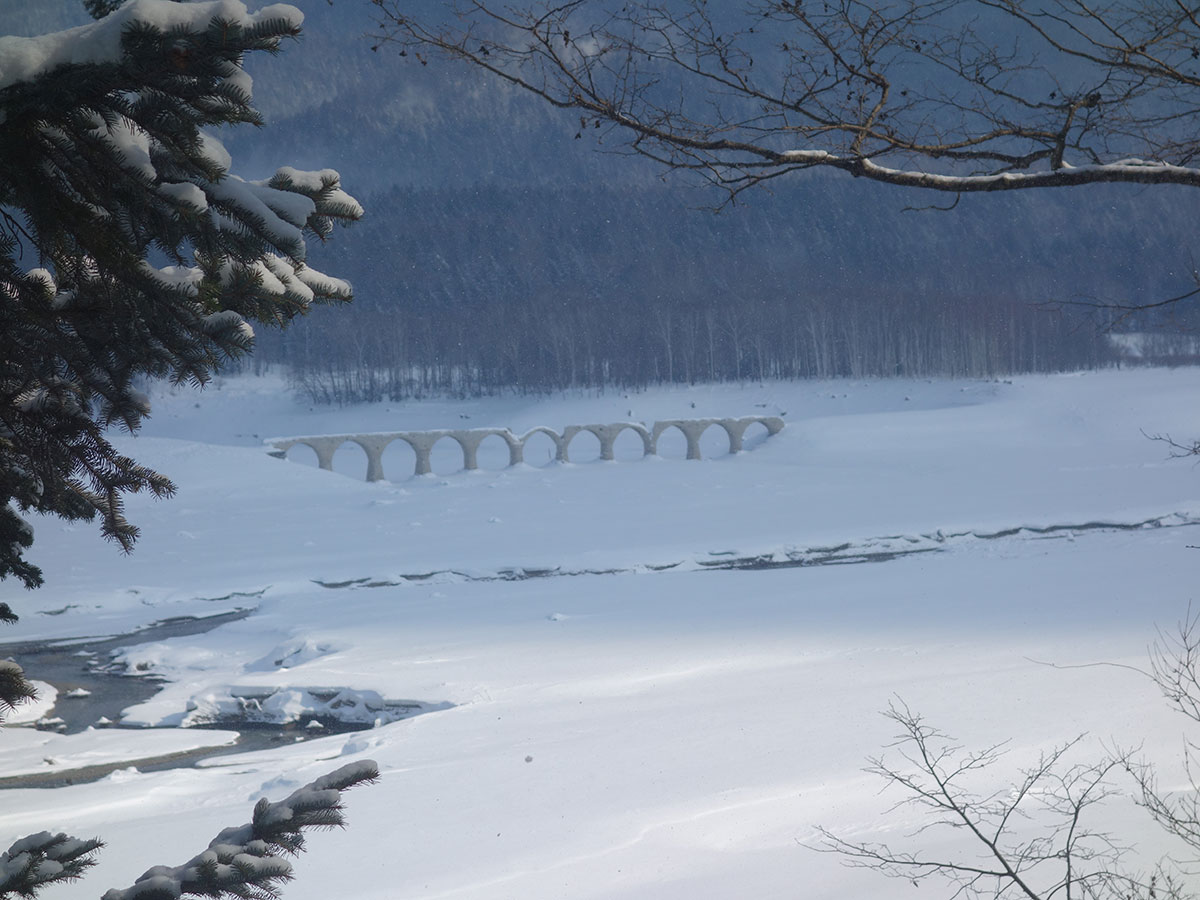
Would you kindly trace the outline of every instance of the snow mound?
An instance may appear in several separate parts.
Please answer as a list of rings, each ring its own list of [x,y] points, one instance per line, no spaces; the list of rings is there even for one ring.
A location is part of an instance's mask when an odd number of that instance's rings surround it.
[[[376,691],[339,687],[273,688],[232,686],[223,691],[211,692],[188,700],[188,709],[178,724],[184,727],[237,724],[236,723],[281,725],[316,722],[346,725],[375,726],[387,724],[428,712],[451,708],[449,703],[428,703],[420,701],[386,699]]]

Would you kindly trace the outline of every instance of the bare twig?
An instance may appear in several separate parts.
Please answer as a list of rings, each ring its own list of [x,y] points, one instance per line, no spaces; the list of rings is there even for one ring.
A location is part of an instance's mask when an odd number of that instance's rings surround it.
[[[1131,753],[1113,752],[1094,762],[1072,762],[1082,738],[1076,738],[1045,753],[1006,790],[978,793],[973,786],[1003,758],[1005,744],[968,752],[942,732],[928,725],[899,700],[883,714],[901,727],[893,748],[900,764],[873,758],[867,770],[902,793],[896,807],[914,806],[925,811],[928,817],[916,833],[923,844],[934,845],[938,836],[950,841],[946,849],[911,851],[882,843],[850,841],[825,828],[817,829],[822,839],[813,849],[840,854],[848,865],[870,869],[918,884],[929,880],[945,883],[952,898],[990,898],[996,900],[1157,896],[1164,882],[1161,872],[1144,878],[1121,867],[1126,849],[1115,837],[1088,824],[1088,812],[1118,795],[1113,776],[1134,769]]]

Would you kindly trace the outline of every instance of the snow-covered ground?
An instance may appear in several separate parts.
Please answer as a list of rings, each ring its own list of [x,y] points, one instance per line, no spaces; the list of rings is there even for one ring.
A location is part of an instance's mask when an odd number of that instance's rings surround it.
[[[172,501],[131,498],[127,509],[144,534],[131,557],[102,542],[93,527],[38,520],[34,555],[48,582],[38,593],[0,584],[0,596],[23,615],[5,641],[121,634],[160,620],[253,608],[253,614],[205,633],[127,647],[118,661],[167,681],[162,693],[127,712],[126,723],[168,726],[219,716],[253,702],[265,718],[342,717],[378,726],[158,774],[123,769],[98,782],[51,790],[7,790],[0,805],[0,844],[41,828],[103,836],[109,844],[85,886],[47,892],[47,898],[130,884],[148,865],[182,863],[224,826],[244,821],[259,795],[276,799],[342,762],[368,755],[381,763],[382,782],[349,795],[350,829],[313,837],[289,898],[858,897],[911,891],[806,848],[819,824],[858,840],[883,836],[901,846],[920,819],[915,810],[886,813],[893,800],[861,766],[890,742],[895,726],[876,713],[897,697],[972,747],[1011,738],[1011,755],[991,776],[998,786],[1041,751],[1086,732],[1078,758],[1140,743],[1173,784],[1189,723],[1169,712],[1148,680],[1120,666],[1070,667],[1095,662],[1141,666],[1156,630],[1189,614],[1200,527],[1200,472],[1145,435],[1200,436],[1200,369],[1122,371],[989,382],[813,382],[309,409],[273,379],[226,379],[202,393],[160,391],[144,435],[118,444],[179,483]],[[366,484],[361,450],[339,450],[335,472],[268,457],[260,442],[271,435],[566,424],[754,414],[785,415],[786,430],[730,457],[714,429],[706,434],[704,461],[684,461],[683,439],[664,439],[661,458],[640,459],[630,433],[612,462],[590,461],[581,437],[567,466],[548,462],[549,446],[526,454],[532,464],[505,470],[502,443],[484,443],[480,472],[455,472],[457,457],[440,444],[432,476],[414,478],[401,448],[384,460],[391,482]],[[227,740],[221,731],[95,731],[65,737],[13,727],[0,731],[0,776],[143,757]],[[711,566],[739,558],[814,561],[830,551],[875,562],[730,570]],[[1163,848],[1143,819],[1123,811],[1117,824],[1148,858]]]

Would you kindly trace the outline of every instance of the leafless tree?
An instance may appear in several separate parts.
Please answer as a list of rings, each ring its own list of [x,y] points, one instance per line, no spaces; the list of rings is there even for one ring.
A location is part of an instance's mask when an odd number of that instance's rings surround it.
[[[942,882],[951,898],[1126,900],[1173,900],[1196,896],[1195,865],[1167,858],[1145,872],[1130,866],[1127,853],[1133,841],[1094,826],[1099,806],[1125,803],[1129,811],[1138,809],[1194,857],[1200,853],[1200,785],[1192,775],[1186,791],[1162,790],[1154,766],[1134,750],[1112,750],[1099,760],[1079,760],[1081,745],[1079,738],[1048,751],[1001,791],[979,790],[981,784],[995,783],[994,769],[1006,750],[1003,743],[977,751],[965,750],[898,700],[884,714],[900,728],[890,756],[871,759],[868,769],[901,795],[895,807],[915,807],[925,812],[913,839],[920,847],[913,851],[887,843],[854,841],[822,828],[816,849],[841,855],[848,864],[914,882]],[[1189,614],[1173,632],[1162,633],[1152,649],[1146,676],[1157,684],[1169,704],[1194,722],[1200,723],[1200,616]],[[1188,774],[1196,772],[1198,746],[1189,742],[1184,751]]]
[[[825,169],[892,185],[956,194],[952,201],[920,208],[952,209],[961,194],[1112,183],[1200,186],[1200,5],[1182,0],[770,0],[712,3],[702,0],[451,0],[438,4],[371,0],[379,15],[374,50],[394,49],[424,66],[436,55],[463,61],[560,109],[578,123],[577,138],[594,138],[611,151],[632,153],[717,186],[727,204],[748,189],[804,170]],[[1140,312],[1165,309],[1200,295],[1200,276],[1171,296],[1144,303],[1081,296],[1060,302],[1098,309],[1110,329]]]
[[[1113,775],[1125,766],[1122,757],[1110,757],[1098,762],[1070,763],[1078,739],[1052,749],[1021,774],[1018,782],[995,793],[975,794],[969,784],[982,771],[998,764],[1004,744],[967,752],[902,704],[893,704],[886,713],[901,729],[894,747],[900,762],[872,759],[867,770],[904,792],[897,806],[916,806],[929,813],[919,830],[918,842],[927,846],[943,833],[962,838],[943,851],[907,850],[884,843],[851,841],[822,828],[819,849],[839,854],[852,866],[868,868],[913,882],[940,881],[949,887],[949,897],[1044,900],[1054,897],[1077,898],[1142,896],[1151,882],[1121,872],[1123,849],[1110,834],[1087,827],[1088,810],[1114,796]]]
[[[1162,634],[1152,649],[1150,661],[1150,675],[1161,689],[1165,698],[1175,709],[1194,722],[1200,723],[1200,614],[1190,612],[1174,631]],[[1144,765],[1133,769],[1146,809],[1165,830],[1181,839],[1194,851],[1200,852],[1200,787],[1194,774],[1200,761],[1197,756],[1200,746],[1190,740],[1185,749],[1185,762],[1192,790],[1184,792],[1166,792],[1159,788],[1153,767]]]
[[[618,135],[628,149],[673,168],[694,171],[734,195],[746,188],[802,169],[831,168],[876,181],[953,193],[1070,186],[1100,182],[1199,185],[1200,7],[1178,0],[776,0],[651,2],[467,0],[421,7],[403,0],[371,0],[380,12],[376,49],[390,45],[426,64],[430,50],[470,63],[579,117],[579,134]]]

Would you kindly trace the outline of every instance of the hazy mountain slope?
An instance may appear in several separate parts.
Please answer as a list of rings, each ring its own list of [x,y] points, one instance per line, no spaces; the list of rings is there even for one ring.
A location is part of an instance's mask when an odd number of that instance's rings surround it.
[[[720,203],[721,197],[655,171],[643,161],[608,153],[601,132],[579,130],[577,119],[447,62],[402,58],[386,46],[372,52],[372,10],[366,0],[298,0],[307,17],[304,36],[277,56],[251,59],[257,102],[269,121],[265,130],[239,129],[224,136],[240,175],[262,178],[280,164],[338,168],[347,187],[365,202],[369,214],[361,225],[312,252],[316,267],[350,278],[356,286],[357,308],[336,313],[350,327],[369,328],[359,310],[408,314],[504,307],[542,316],[553,303],[607,305],[617,314],[636,317],[649,307],[738,306],[813,300],[853,307],[865,298],[912,305],[914,315],[926,316],[937,302],[948,305],[1064,301],[1148,302],[1192,287],[1192,230],[1200,195],[1185,188],[1102,187],[964,198],[951,213],[903,211],[945,199],[826,175],[784,181],[715,216],[698,208]],[[88,20],[77,0],[0,1],[3,31],[30,33]],[[628,324],[636,334],[654,331],[650,316]],[[296,327],[294,342],[319,323],[319,318]],[[1032,310],[1015,327],[1037,329]]]

